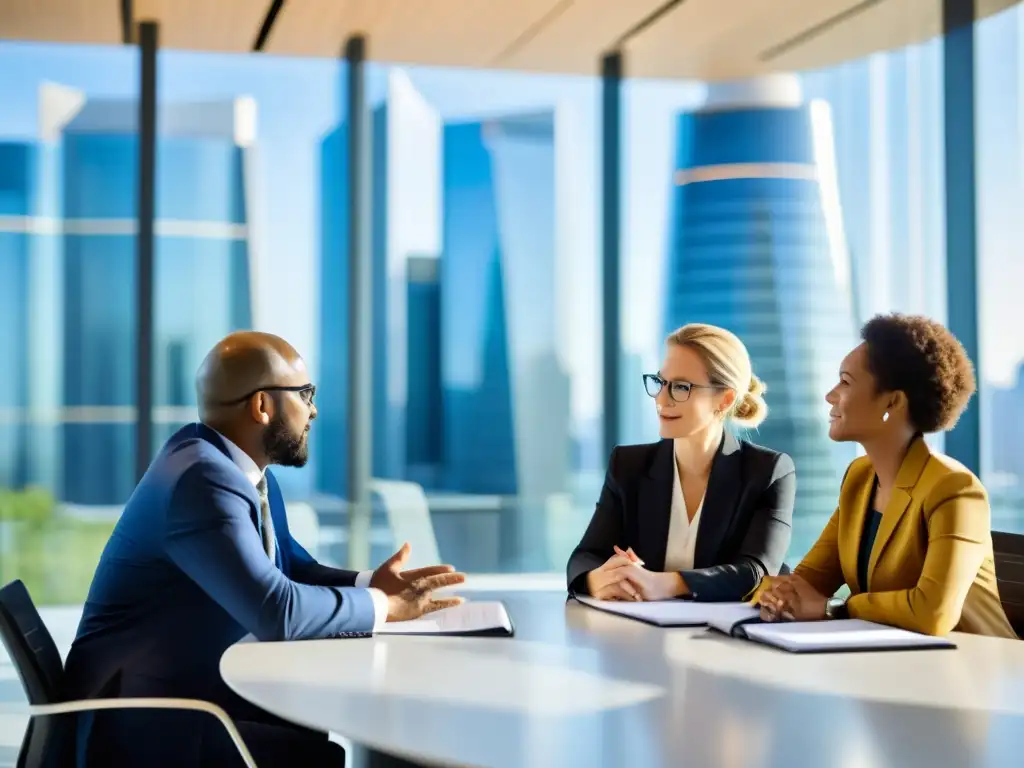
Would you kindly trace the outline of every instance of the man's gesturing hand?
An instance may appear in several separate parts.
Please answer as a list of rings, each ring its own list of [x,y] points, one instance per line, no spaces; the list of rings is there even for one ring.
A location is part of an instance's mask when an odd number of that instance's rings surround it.
[[[465,575],[461,573],[448,572],[420,577],[408,582],[405,589],[397,595],[388,595],[388,614],[387,621],[404,621],[418,618],[427,613],[461,604],[464,598],[459,597],[450,597],[434,598],[432,592],[436,590],[465,582]]]
[[[380,590],[388,596],[388,621],[400,621],[414,619],[433,611],[461,604],[463,598],[451,597],[434,599],[431,594],[435,590],[463,583],[466,579],[464,574],[455,572],[451,565],[438,565],[403,571],[403,567],[408,559],[411,548],[406,542],[398,551],[384,562],[373,574],[369,586]]]
[[[369,584],[370,587],[379,589],[389,596],[401,594],[414,581],[421,578],[434,575],[451,573],[455,571],[454,567],[450,565],[436,565],[404,571],[402,569],[407,561],[411,550],[410,544],[405,543],[399,550],[380,565],[374,572]]]

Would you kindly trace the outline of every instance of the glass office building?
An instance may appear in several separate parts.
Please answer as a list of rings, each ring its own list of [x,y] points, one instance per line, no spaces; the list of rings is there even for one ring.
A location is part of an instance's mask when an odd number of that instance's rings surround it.
[[[0,339],[0,487],[21,487],[30,481],[30,460],[26,431],[29,427],[26,417],[29,406],[29,334],[31,303],[30,276],[32,260],[33,234],[30,224],[35,208],[34,196],[37,176],[37,146],[23,142],[1,142],[0,147],[0,325],[3,329]]]
[[[32,273],[32,296],[51,316],[28,329],[27,339],[39,334],[49,354],[23,370],[30,371],[29,389],[41,389],[31,415],[45,427],[58,414],[63,425],[56,440],[44,444],[64,457],[60,463],[52,453],[47,463],[63,466],[63,476],[55,482],[59,497],[69,504],[116,505],[124,502],[133,489],[136,306],[135,267],[137,131],[137,104],[130,100],[88,100],[76,90],[45,84],[40,92],[40,162],[33,164],[39,180],[38,214],[25,220],[44,257]],[[220,102],[165,105],[161,110],[157,159],[155,266],[154,413],[156,440],[161,441],[177,426],[195,418],[194,372],[208,349],[228,331],[253,325],[247,216],[247,153],[255,141],[255,104],[249,99]]]
[[[373,303],[373,428],[372,465],[375,478],[404,478],[407,463],[406,436],[406,401],[418,382],[409,379],[407,334],[413,318],[409,316],[407,277],[410,260],[440,251],[439,177],[440,173],[440,118],[403,73],[396,70],[388,75],[385,99],[373,111],[371,120],[373,213],[371,235]],[[321,145],[320,278],[320,332],[316,468],[318,492],[344,496],[347,488],[346,467],[348,418],[349,279],[348,176],[348,124],[342,123],[325,137]]]
[[[408,324],[407,328],[408,368],[411,383],[408,393],[405,444],[406,452],[406,478],[430,490],[439,487],[444,456],[443,425],[443,395],[441,371],[441,298],[439,278],[440,260],[435,256],[414,256],[408,259],[407,284]]]
[[[566,493],[572,450],[570,438],[570,382],[560,347],[559,309],[558,198],[568,188],[558,177],[555,156],[557,109],[534,114],[518,114],[444,125],[443,151],[444,248],[440,268],[444,479],[446,488],[457,492],[515,497],[515,511],[503,524],[501,568],[530,569],[546,562],[546,553],[535,546],[546,537],[550,505]]]
[[[555,112],[446,124],[444,132],[444,249],[441,266],[442,332],[446,479],[450,489],[476,493],[508,494],[541,501],[549,494],[563,492],[569,459],[569,380],[559,357],[556,286],[556,189],[554,148]]]
[[[798,469],[798,495],[791,557],[798,557],[811,544],[835,505],[837,479],[853,456],[852,448],[836,445],[828,439],[827,407],[822,397],[834,384],[841,359],[852,347],[855,338],[847,262],[830,159],[828,114],[825,105],[801,103],[798,85],[787,77],[710,89],[706,107],[678,117],[675,189],[672,199],[665,333],[692,321],[719,325],[736,333],[748,347],[755,372],[768,386],[769,419],[749,439],[792,455]]]

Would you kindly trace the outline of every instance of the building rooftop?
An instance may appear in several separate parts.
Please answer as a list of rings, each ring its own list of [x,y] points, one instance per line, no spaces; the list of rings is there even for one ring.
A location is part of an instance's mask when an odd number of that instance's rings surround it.
[[[40,86],[39,105],[40,136],[45,140],[54,140],[62,133],[99,133],[103,134],[136,133],[140,106],[135,99],[90,99],[80,90],[59,84],[45,82]],[[251,96],[216,101],[161,104],[158,113],[159,132],[166,137],[211,138],[231,139],[241,146],[250,146],[255,142],[257,127],[257,110],[255,101]]]
[[[942,0],[283,0],[5,0],[0,5],[0,29],[5,39],[115,45],[126,41],[135,21],[158,20],[162,47],[174,49],[244,53],[258,48],[268,54],[305,57],[337,57],[348,36],[366,34],[370,59],[404,64],[502,69],[584,75],[597,75],[601,53],[621,47],[626,53],[627,76],[691,79],[715,81],[745,78],[775,72],[813,69],[932,39],[941,32]],[[1000,11],[1018,0],[976,0],[979,19]]]

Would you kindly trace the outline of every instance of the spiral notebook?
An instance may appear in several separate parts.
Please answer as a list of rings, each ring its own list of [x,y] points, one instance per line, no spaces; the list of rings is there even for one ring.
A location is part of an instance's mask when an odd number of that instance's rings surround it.
[[[793,653],[859,652],[937,649],[955,649],[957,644],[946,638],[921,634],[872,622],[855,619],[803,622],[763,622],[756,618],[735,618],[708,622],[710,629],[735,637],[765,644]]]

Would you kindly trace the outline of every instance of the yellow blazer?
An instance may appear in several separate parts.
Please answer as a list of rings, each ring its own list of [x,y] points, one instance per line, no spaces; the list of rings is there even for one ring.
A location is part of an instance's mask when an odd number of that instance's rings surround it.
[[[842,484],[838,506],[816,543],[794,570],[825,596],[831,596],[845,583],[852,593],[847,602],[848,616],[932,635],[944,635],[954,630],[975,634],[1017,638],[1001,606],[995,574],[988,496],[981,482],[964,466],[945,456],[932,453],[924,439],[914,440],[900,468],[891,497],[882,517],[869,559],[867,584],[858,584],[858,558],[860,542],[875,480],[875,472],[868,457],[857,458],[849,467]],[[767,577],[753,594],[754,603],[771,581]]]

